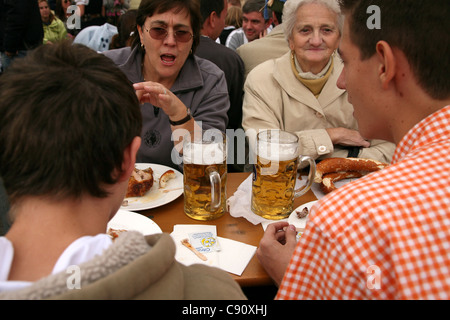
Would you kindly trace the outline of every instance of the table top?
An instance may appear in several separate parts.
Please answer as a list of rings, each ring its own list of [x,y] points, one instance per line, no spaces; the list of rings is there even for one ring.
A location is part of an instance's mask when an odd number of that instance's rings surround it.
[[[257,247],[263,235],[264,231],[260,224],[254,225],[244,218],[236,218],[231,216],[228,212],[218,219],[209,221],[201,221],[192,219],[185,215],[184,210],[184,202],[182,194],[179,198],[163,206],[151,209],[140,211],[140,213],[150,218],[159,225],[163,232],[170,233],[173,231],[173,226],[177,224],[195,224],[216,225],[218,236],[242,242]],[[255,254],[240,277],[232,274],[233,278],[242,286],[257,286],[268,285],[273,283],[271,279],[260,264]],[[247,172],[242,172],[238,173],[228,173],[227,182],[227,197],[232,196],[239,186],[251,173]],[[294,208],[311,201],[318,200],[310,189],[308,192],[294,201]]]

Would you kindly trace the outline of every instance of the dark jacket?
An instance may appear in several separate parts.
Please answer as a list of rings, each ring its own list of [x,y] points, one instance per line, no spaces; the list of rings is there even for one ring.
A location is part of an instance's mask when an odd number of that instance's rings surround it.
[[[201,125],[204,130],[215,128],[225,133],[226,127],[228,121],[227,114],[230,105],[229,101],[226,81],[223,71],[210,61],[190,55],[181,70],[174,84],[170,89],[190,110],[193,117],[198,124],[201,120]],[[141,107],[143,118],[142,141],[137,157],[137,163],[153,163],[165,165],[182,171],[182,164],[178,157],[174,162],[172,155],[179,157],[179,152],[175,152],[173,139],[178,140],[178,136],[173,137],[168,116],[163,112],[148,103],[144,103]],[[143,57],[137,50],[128,47],[102,52],[114,61],[132,83],[144,82],[141,70],[141,64]]]
[[[227,128],[234,129],[242,128],[242,113],[243,91],[245,67],[243,62],[239,55],[233,50],[222,45],[205,36],[201,36],[199,45],[196,50],[195,54],[200,57],[208,60],[214,63],[224,72],[227,83],[230,101],[230,108],[228,111],[228,118],[229,120]]]
[[[0,0],[0,52],[15,52],[19,50],[27,50],[32,49],[42,44],[44,32],[43,31],[42,22],[38,5],[37,0]]]

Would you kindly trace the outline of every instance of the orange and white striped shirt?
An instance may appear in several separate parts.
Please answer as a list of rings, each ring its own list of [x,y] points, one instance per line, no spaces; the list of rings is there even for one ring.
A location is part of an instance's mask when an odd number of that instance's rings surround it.
[[[450,299],[450,105],[423,120],[410,130],[397,147],[391,165],[385,169],[366,176],[344,186],[320,200],[312,209],[307,227],[297,246],[277,294],[277,299]]]

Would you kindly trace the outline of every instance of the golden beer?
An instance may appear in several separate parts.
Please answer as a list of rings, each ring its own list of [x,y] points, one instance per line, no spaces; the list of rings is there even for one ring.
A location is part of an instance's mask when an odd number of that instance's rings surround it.
[[[315,161],[310,156],[298,156],[298,137],[291,133],[279,130],[270,129],[262,131],[258,133],[256,143],[256,162],[254,166],[252,189],[252,193],[251,208],[254,213],[266,219],[277,220],[287,218],[293,210],[294,199],[306,193],[311,187],[315,173]],[[310,171],[305,186],[295,190],[296,184],[297,170],[299,166],[299,162],[303,163],[306,162],[310,165]]]
[[[210,220],[218,218],[224,214],[226,210],[226,193],[227,167],[226,163],[207,165],[192,164],[186,163],[184,165],[184,208],[186,215],[197,220]],[[211,175],[215,171],[220,177],[220,190],[214,190],[211,186]],[[220,199],[219,205],[216,209],[211,207],[213,194],[216,192],[215,196]]]
[[[253,175],[252,198],[251,208],[253,212],[267,219],[275,220],[287,218],[293,210],[293,203],[295,192],[295,184],[297,173],[298,161],[298,157],[289,160],[281,161],[271,161],[257,156],[257,162],[254,167],[255,171]]]
[[[198,220],[210,220],[218,218],[226,212],[226,198],[227,166],[226,157],[227,153],[226,144],[226,136],[219,131],[210,129],[202,133],[202,136],[186,136],[183,145],[184,194],[184,211],[188,217]]]

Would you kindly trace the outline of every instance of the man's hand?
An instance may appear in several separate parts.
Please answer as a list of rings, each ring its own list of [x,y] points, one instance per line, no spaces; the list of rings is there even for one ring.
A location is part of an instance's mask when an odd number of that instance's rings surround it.
[[[260,262],[268,274],[276,283],[279,286],[283,278],[285,272],[296,246],[296,230],[294,226],[290,225],[286,222],[277,222],[269,225],[266,230],[258,248],[256,254]]]

